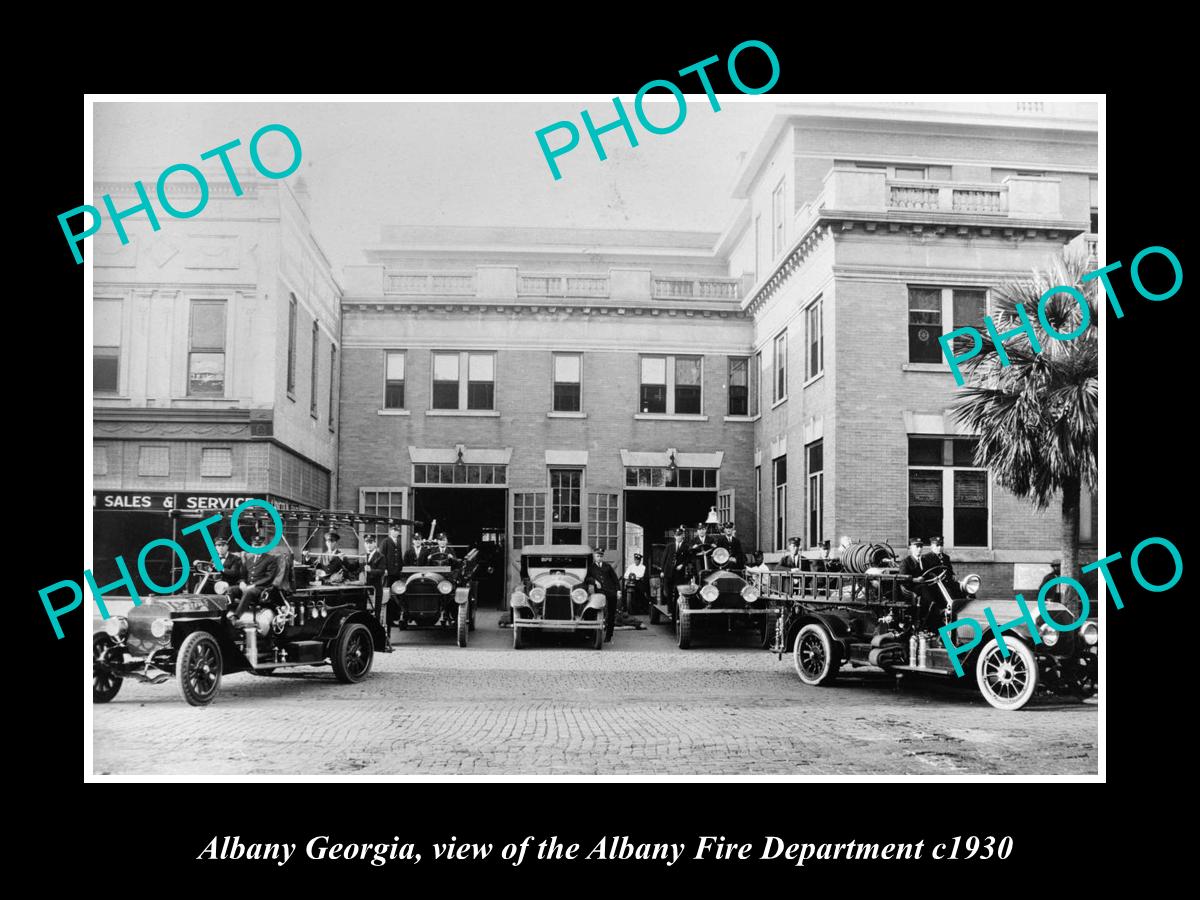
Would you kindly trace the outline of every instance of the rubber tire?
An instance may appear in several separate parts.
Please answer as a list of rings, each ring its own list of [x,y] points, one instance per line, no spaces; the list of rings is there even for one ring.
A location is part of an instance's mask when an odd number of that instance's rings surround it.
[[[107,633],[101,632],[93,635],[93,703],[106,703],[111,701],[118,693],[123,682],[123,678],[114,674],[110,671],[106,672],[108,677],[102,686],[98,689],[96,680],[95,661],[102,650],[115,645],[115,641]]]
[[[606,639],[605,636],[605,627],[594,629],[594,636],[592,649],[599,651],[602,650]]]
[[[476,629],[476,612],[477,604],[475,600],[472,600],[469,606],[470,610],[470,613],[468,621],[468,629],[471,633]]]
[[[518,650],[526,648],[528,645],[528,640],[522,635],[525,629],[519,628],[512,624],[513,638],[513,649]]]
[[[657,606],[651,603],[649,610],[649,623],[652,625],[657,625],[661,620],[661,614],[659,611]]]
[[[986,701],[995,708],[1006,711],[1015,711],[1024,707],[1037,692],[1039,680],[1039,672],[1035,655],[1025,642],[1015,637],[1006,642],[1010,652],[1009,659],[1017,658],[1029,674],[1025,687],[1021,693],[1011,700],[997,697],[993,691],[986,687],[987,681],[984,673],[992,656],[1000,663],[1005,662],[1000,654],[998,641],[993,637],[978,654],[975,666],[977,688]]]
[[[343,628],[333,643],[333,651],[331,655],[331,660],[333,671],[339,682],[349,684],[361,682],[369,673],[373,663],[374,651],[373,642],[369,629],[361,623],[353,623]],[[365,637],[365,645],[366,664],[362,672],[357,674],[350,671],[347,665],[347,655],[349,651],[349,646],[354,636],[360,633]]]
[[[214,700],[219,691],[223,666],[223,662],[219,644],[214,636],[206,631],[194,631],[184,639],[176,656],[176,680],[182,696],[190,706],[207,706]],[[187,670],[190,666],[190,658],[198,652],[198,648],[203,648],[215,655],[216,675],[211,691],[205,694],[192,688],[186,677]]]
[[[691,629],[692,625],[690,611],[685,607],[681,606],[677,608],[676,623],[676,628],[677,644],[680,649],[689,649],[691,645]]]
[[[465,648],[468,642],[469,624],[470,616],[460,609],[457,619],[457,645],[461,648]]]
[[[836,677],[839,666],[839,659],[833,645],[832,638],[825,626],[817,623],[810,623],[803,626],[797,633],[793,648],[793,663],[798,676],[802,682],[811,686],[823,686],[832,682]],[[825,664],[822,670],[816,675],[806,672],[800,665],[800,650],[802,642],[809,645],[809,637],[815,637],[824,653]]]

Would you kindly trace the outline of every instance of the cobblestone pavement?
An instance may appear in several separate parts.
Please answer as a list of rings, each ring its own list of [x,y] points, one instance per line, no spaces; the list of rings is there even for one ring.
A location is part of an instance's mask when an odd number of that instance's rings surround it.
[[[843,675],[832,687],[812,688],[799,683],[789,661],[756,648],[750,631],[695,641],[691,650],[680,651],[663,624],[643,631],[619,631],[601,653],[562,637],[548,636],[529,649],[513,651],[510,630],[497,628],[497,612],[481,610],[470,648],[456,648],[452,634],[426,630],[392,631],[396,652],[376,655],[372,672],[360,685],[339,685],[328,668],[301,668],[264,678],[243,673],[226,677],[215,703],[204,709],[184,704],[173,681],[156,686],[126,682],[112,703],[94,706],[94,769],[97,774],[415,774],[448,775],[637,774],[1095,774],[1098,760],[1097,703],[1040,699],[1015,714],[992,709],[973,691],[957,689],[940,680],[905,678],[900,684],[878,671]]]

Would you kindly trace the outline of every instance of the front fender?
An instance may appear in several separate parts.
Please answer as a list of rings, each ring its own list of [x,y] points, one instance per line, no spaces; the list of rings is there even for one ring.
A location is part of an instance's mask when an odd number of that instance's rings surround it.
[[[800,629],[805,625],[815,623],[823,625],[830,633],[835,640],[842,644],[843,656],[847,651],[846,645],[852,638],[852,632],[849,623],[835,613],[811,610],[802,610],[791,617],[785,637],[785,648],[791,648]]]
[[[455,601],[459,606],[467,605],[470,601],[470,587],[458,587],[455,592]]]
[[[387,636],[379,622],[378,618],[363,610],[353,607],[336,608],[328,614],[317,637],[319,640],[330,642],[337,638],[343,628],[352,623],[364,624],[370,632],[376,649],[381,650],[387,645]]]

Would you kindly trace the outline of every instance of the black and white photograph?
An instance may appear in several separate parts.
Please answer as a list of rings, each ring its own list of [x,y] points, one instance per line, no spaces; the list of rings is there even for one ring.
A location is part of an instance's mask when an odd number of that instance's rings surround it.
[[[520,779],[786,777],[808,779],[1100,775],[1105,616],[1114,616],[1102,553],[1100,320],[1107,310],[1101,96],[822,97],[700,89],[679,79],[683,91],[604,97],[97,99],[92,108],[90,200],[62,223],[67,252],[84,256],[90,306],[91,557],[81,583],[92,665],[92,700],[85,712],[90,780],[331,776]],[[1169,295],[1176,257],[1161,247],[1137,261],[1142,297]],[[1164,591],[1177,549],[1146,545],[1141,571]],[[70,592],[45,600],[53,628]],[[1129,284],[1126,258],[1122,302],[1145,303]]]

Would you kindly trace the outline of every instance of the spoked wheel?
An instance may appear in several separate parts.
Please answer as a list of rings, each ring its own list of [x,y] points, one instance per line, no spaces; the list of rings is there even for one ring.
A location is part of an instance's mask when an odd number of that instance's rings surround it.
[[[223,665],[222,656],[218,642],[212,634],[204,631],[196,631],[186,637],[180,647],[176,661],[176,677],[182,696],[191,706],[207,706],[214,700],[220,685]]]
[[[990,705],[999,709],[1011,711],[1020,709],[1032,698],[1037,689],[1039,674],[1035,657],[1032,651],[1024,642],[1014,638],[1007,641],[1010,656],[1006,659],[1002,656],[998,641],[994,638],[988,642],[980,653],[976,663],[976,679],[981,693]]]
[[[687,608],[681,605],[677,608],[676,615],[676,628],[677,644],[680,649],[686,649],[690,648],[691,640],[691,630],[692,624],[690,612]]]
[[[343,629],[337,638],[331,660],[334,674],[341,683],[356,683],[362,681],[369,672],[372,665],[374,651],[373,642],[369,629],[361,623],[354,623]]]
[[[468,642],[468,637],[470,614],[465,610],[460,608],[457,619],[457,645],[460,647],[466,647]]]
[[[122,677],[115,674],[109,665],[101,659],[105,652],[115,646],[115,641],[106,633],[99,633],[93,636],[93,703],[106,703],[112,700],[119,691],[123,681]]]
[[[801,681],[807,685],[818,686],[828,684],[836,677],[839,664],[828,630],[820,624],[810,623],[802,627],[798,633],[794,645],[794,666]]]

